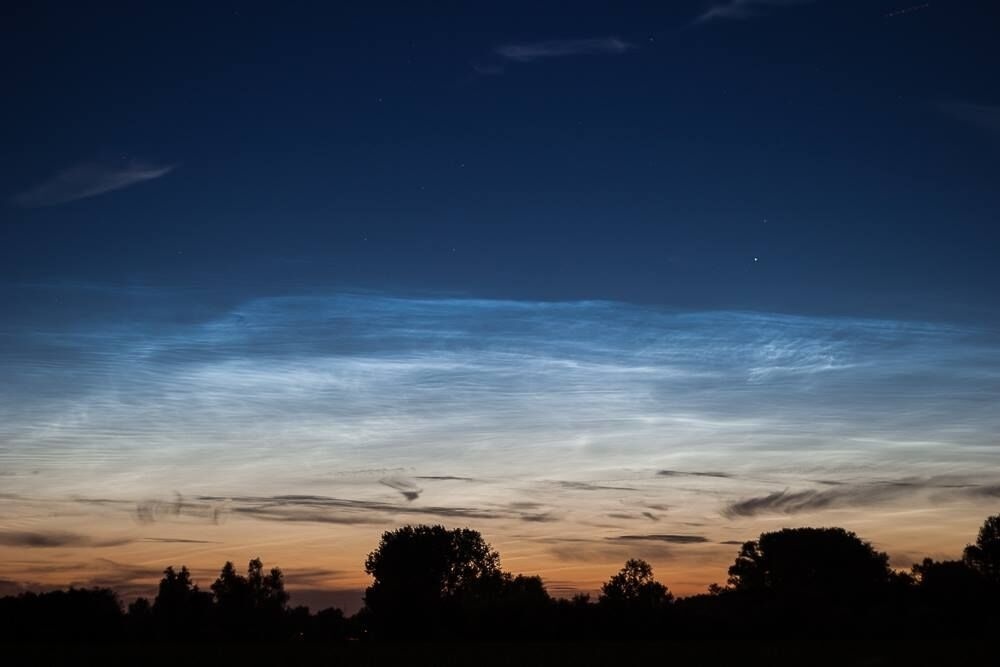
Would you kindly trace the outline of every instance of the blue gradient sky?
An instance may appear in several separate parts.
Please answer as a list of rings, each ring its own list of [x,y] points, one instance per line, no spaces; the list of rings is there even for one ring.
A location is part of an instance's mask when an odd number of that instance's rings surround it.
[[[555,593],[592,589],[630,554],[648,557],[671,588],[687,594],[721,579],[738,541],[782,525],[845,525],[876,541],[901,567],[924,555],[955,556],[1000,497],[1000,322],[996,308],[1000,137],[996,3],[966,1],[921,3],[739,0],[728,2],[538,4],[301,6],[285,9],[255,3],[80,6],[42,3],[2,9],[0,52],[9,94],[0,131],[0,591],[83,582],[114,584],[129,594],[148,591],[165,564],[187,563],[206,579],[226,559],[264,558],[285,568],[300,600],[356,604],[363,557],[383,530],[405,522],[436,521],[482,529],[514,571],[540,572]]]

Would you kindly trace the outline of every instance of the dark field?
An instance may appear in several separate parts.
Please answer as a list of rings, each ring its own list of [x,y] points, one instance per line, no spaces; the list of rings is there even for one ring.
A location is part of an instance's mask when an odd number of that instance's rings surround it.
[[[499,643],[405,643],[380,645],[352,642],[340,645],[313,646],[307,645],[164,645],[130,644],[80,646],[58,645],[31,647],[12,645],[6,650],[10,665],[348,665],[374,666],[407,665],[508,665],[514,667],[529,665],[742,665],[928,665],[995,664],[996,653],[984,642],[873,642],[833,641],[678,642],[504,644]]]

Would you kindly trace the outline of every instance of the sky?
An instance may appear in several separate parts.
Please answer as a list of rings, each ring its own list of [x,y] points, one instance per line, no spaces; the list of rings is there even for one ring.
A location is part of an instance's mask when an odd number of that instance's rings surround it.
[[[955,557],[1000,503],[1000,262],[1000,170],[999,5],[989,1],[720,0],[660,3],[101,3],[6,3],[0,11],[0,65],[5,91],[0,120],[0,594],[70,584],[115,586],[126,597],[151,593],[164,566],[186,564],[206,586],[224,561],[256,557],[285,569],[294,602],[357,608],[366,580],[361,564],[384,530],[419,522],[476,528],[500,551],[507,570],[541,575],[552,594],[593,591],[630,556],[645,557],[675,594],[694,594],[723,579],[741,541],[783,526],[840,524],[871,540],[902,569],[925,556]]]

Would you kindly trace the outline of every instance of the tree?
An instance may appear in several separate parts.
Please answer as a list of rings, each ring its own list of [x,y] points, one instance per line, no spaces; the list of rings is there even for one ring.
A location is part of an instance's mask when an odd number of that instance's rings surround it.
[[[599,598],[599,604],[607,606],[655,609],[672,601],[673,596],[664,585],[654,579],[651,564],[640,559],[629,559],[623,568],[607,582],[602,585],[602,592]]]
[[[154,602],[154,609],[162,613],[174,609],[181,609],[199,594],[198,588],[192,581],[189,570],[184,565],[178,573],[171,565],[164,570],[164,575],[159,584],[158,593]]]
[[[147,640],[152,638],[153,626],[153,610],[152,605],[146,597],[138,597],[128,605],[128,612],[126,618],[128,630],[130,634],[130,638],[135,639]]]
[[[365,592],[365,605],[378,631],[398,635],[426,634],[435,626],[442,627],[442,620],[461,602],[488,595],[504,584],[504,575],[500,568],[499,554],[483,539],[479,532],[467,529],[448,530],[442,526],[417,525],[404,527],[384,533],[376,550],[370,553],[365,562],[365,570],[375,581]]]
[[[542,579],[537,576],[511,575],[504,572],[501,577],[491,580],[489,585],[475,588],[473,595],[464,597],[460,602],[460,609],[464,624],[463,630],[466,637],[505,639],[515,637],[539,639],[549,630],[553,601],[544,586]]]
[[[201,637],[207,633],[207,623],[212,603],[212,595],[201,591],[193,582],[188,569],[183,566],[178,573],[172,566],[165,568],[153,606],[153,616],[159,633],[166,638],[183,641],[196,636]]]
[[[854,534],[841,528],[796,528],[761,534],[758,540],[744,543],[734,563],[728,570],[730,586],[739,591],[769,591],[787,594],[800,593],[821,593],[829,595],[851,595],[874,590],[890,584],[893,574],[888,565],[888,556]]]
[[[912,565],[912,574],[923,596],[935,604],[967,605],[972,601],[986,594],[984,577],[975,569],[969,566],[963,561],[935,561],[930,558],[924,558],[922,563]]]
[[[71,641],[76,642],[114,641],[120,639],[124,618],[120,602],[114,591],[104,588],[71,588],[39,593],[24,592],[15,597],[0,598],[0,637],[5,643],[12,642],[38,641],[43,645],[47,642]]]
[[[242,607],[252,609],[266,609],[279,610],[284,609],[289,597],[284,588],[283,572],[278,568],[272,568],[269,573],[264,574],[262,561],[257,557],[248,562],[246,578],[238,574],[232,562],[226,562],[216,580],[211,587],[217,601],[221,607]]]
[[[257,557],[248,562],[246,577],[238,574],[232,562],[226,562],[216,580],[211,587],[217,603],[217,613],[222,631],[229,636],[248,638],[274,637],[282,632],[282,617],[286,609],[289,596],[284,589],[283,575],[280,569],[274,567],[265,575],[262,561]]]
[[[995,515],[987,518],[979,531],[975,544],[966,546],[963,555],[963,560],[967,565],[981,574],[992,582],[1000,584],[1000,515]]]

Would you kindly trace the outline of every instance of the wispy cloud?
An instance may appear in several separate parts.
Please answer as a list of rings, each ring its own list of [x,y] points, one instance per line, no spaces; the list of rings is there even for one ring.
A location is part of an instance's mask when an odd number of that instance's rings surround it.
[[[174,167],[134,161],[121,165],[112,165],[97,163],[80,164],[57,173],[49,180],[29,190],[14,196],[11,201],[18,206],[30,208],[51,206],[70,202],[103,194],[162,177],[172,171]]]
[[[417,499],[422,491],[419,487],[410,480],[399,478],[384,478],[378,482],[397,491],[408,501],[413,501]]]
[[[696,18],[695,23],[703,23],[720,20],[744,20],[757,15],[768,8],[807,4],[815,0],[729,0],[726,2],[716,3]]]
[[[511,519],[533,523],[553,521],[558,517],[538,503],[513,502],[484,504],[475,507],[414,504],[416,496],[411,498],[408,491],[401,492],[407,502],[403,504],[355,498],[342,498],[307,494],[264,496],[198,496],[173,500],[150,500],[139,502],[134,516],[143,524],[182,519],[192,519],[220,523],[230,516],[242,516],[271,521],[350,525],[369,524],[386,524],[414,517],[472,520],[479,519]],[[75,499],[78,504],[93,504],[127,510],[128,500],[114,501]],[[147,541],[187,541],[162,538],[143,538]],[[395,488],[391,480],[381,480],[383,484]]]
[[[639,535],[624,535],[607,538],[610,540],[621,541],[643,541],[662,542],[676,544],[697,544],[710,542],[706,536],[697,535],[669,534],[643,534]]]
[[[637,491],[636,487],[606,485],[575,481],[558,481],[554,484],[564,489],[575,491]]]
[[[514,43],[498,46],[494,52],[501,57],[511,61],[524,63],[547,58],[589,55],[615,55],[622,54],[633,48],[632,44],[616,37],[561,40],[553,40],[524,43]]]
[[[850,507],[868,507],[906,497],[912,497],[932,491],[948,490],[966,496],[989,496],[991,487],[982,487],[975,483],[962,480],[946,478],[922,479],[907,478],[899,480],[849,485],[838,485],[833,488],[820,490],[810,489],[794,492],[784,490],[731,503],[724,508],[723,515],[730,518],[755,516],[762,514],[796,514],[828,509]]]
[[[686,476],[716,478],[728,479],[733,477],[733,475],[725,472],[705,471],[688,471],[666,470],[659,470],[656,475],[670,477],[682,477]]]
[[[144,537],[146,538],[141,538],[137,541],[170,544],[213,544],[218,541],[194,539],[179,538],[165,537]]]
[[[1000,138],[1000,106],[994,106],[978,104],[956,102],[940,103],[939,108],[947,114],[958,120],[986,131]]]
[[[654,561],[670,560],[674,555],[673,547],[669,545],[669,541],[637,539],[633,540],[612,538],[604,539],[570,538],[555,538],[539,540],[542,544],[547,544],[549,553],[560,561],[589,563],[622,561],[627,558],[641,558]]]
[[[87,536],[69,532],[55,531],[39,532],[15,531],[13,532],[0,532],[0,546],[26,547],[31,548],[86,547],[100,547],[117,546],[128,543],[130,539],[95,539]]]

